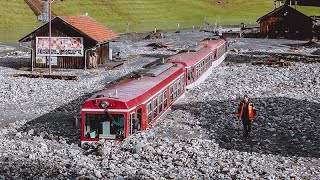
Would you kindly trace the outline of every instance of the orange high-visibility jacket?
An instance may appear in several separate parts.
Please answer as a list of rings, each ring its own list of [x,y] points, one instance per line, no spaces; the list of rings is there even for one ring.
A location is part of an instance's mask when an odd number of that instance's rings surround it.
[[[252,120],[256,118],[256,114],[255,107],[253,103],[249,102],[248,106],[249,116],[249,120]],[[237,117],[242,117],[242,115],[244,108],[244,102],[240,102],[239,106],[238,111]]]

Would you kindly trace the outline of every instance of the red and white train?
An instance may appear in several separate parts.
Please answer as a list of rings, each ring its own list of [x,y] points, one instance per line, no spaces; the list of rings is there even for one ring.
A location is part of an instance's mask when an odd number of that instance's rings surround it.
[[[201,41],[197,45],[166,59],[165,63],[140,71],[139,76],[128,79],[124,82],[113,85],[95,94],[84,103],[82,107],[81,132],[81,143],[85,143],[98,141],[99,139],[120,140],[140,131],[147,129],[151,125],[158,119],[161,118],[172,105],[181,98],[184,97],[185,89],[194,87],[206,79],[211,73],[213,67],[217,66],[225,59],[227,52],[227,41],[223,38],[214,38]]]

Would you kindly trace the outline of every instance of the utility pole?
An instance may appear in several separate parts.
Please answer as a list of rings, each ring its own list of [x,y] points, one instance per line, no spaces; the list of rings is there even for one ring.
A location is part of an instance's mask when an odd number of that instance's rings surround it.
[[[52,34],[51,30],[52,32],[51,25],[51,13],[52,15],[51,10],[51,4],[56,0],[51,0],[53,1],[49,2],[49,75],[51,75],[51,68],[52,70],[51,63],[51,32]]]
[[[222,0],[220,0],[218,1],[219,5],[219,31],[218,29],[219,36],[222,36],[222,29],[221,20],[222,6],[221,8],[222,4]]]
[[[218,4],[219,2],[219,24],[221,27],[221,8],[222,0],[219,0]]]

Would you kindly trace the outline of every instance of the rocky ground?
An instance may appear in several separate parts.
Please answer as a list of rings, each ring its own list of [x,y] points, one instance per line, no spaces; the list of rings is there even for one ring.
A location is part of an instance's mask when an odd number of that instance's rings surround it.
[[[114,70],[101,69],[84,71],[80,70],[62,71],[54,71],[54,73],[76,75],[80,76],[80,81],[67,81],[43,79],[14,78],[12,74],[21,73],[16,67],[28,64],[28,60],[20,58],[25,53],[13,53],[21,50],[13,44],[0,44],[0,48],[5,47],[0,59],[1,117],[0,142],[0,179],[99,179],[259,179],[320,179],[320,127],[318,121],[320,114],[320,80],[318,76],[320,69],[320,63],[305,63],[301,58],[319,59],[311,54],[319,48],[315,46],[292,49],[293,45],[306,43],[300,41],[278,40],[229,39],[231,49],[239,49],[239,52],[232,52],[227,60],[220,66],[214,69],[212,75],[198,87],[187,92],[185,98],[172,107],[172,111],[148,130],[119,142],[101,142],[97,145],[84,149],[79,148],[79,130],[73,126],[74,116],[78,116],[81,105],[88,96],[114,80],[158,58],[174,54],[176,50],[208,35],[189,31],[180,34],[166,33],[163,40],[144,40],[124,37],[111,45],[122,48],[124,57],[135,55],[137,58]],[[251,137],[247,139],[242,138],[242,127],[234,116],[239,101],[237,97],[244,94],[248,94],[257,107],[258,117],[253,123]],[[262,60],[278,53],[289,54],[293,65],[286,68],[250,65],[252,60]],[[174,44],[176,49],[155,49],[144,47],[151,42],[160,42]]]

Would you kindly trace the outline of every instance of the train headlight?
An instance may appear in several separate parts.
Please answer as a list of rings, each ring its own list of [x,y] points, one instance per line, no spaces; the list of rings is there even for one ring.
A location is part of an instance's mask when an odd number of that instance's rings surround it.
[[[106,109],[109,105],[110,104],[106,101],[102,101],[100,104],[100,107],[104,109]]]

